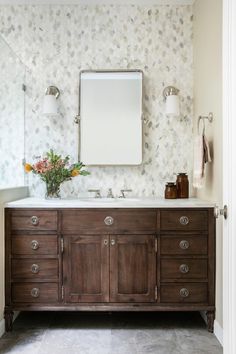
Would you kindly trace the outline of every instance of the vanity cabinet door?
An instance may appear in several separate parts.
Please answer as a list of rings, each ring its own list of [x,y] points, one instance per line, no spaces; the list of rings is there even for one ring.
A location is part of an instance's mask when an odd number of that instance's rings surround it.
[[[155,236],[153,235],[115,235],[110,237],[110,302],[155,302],[156,268]]]
[[[109,302],[109,238],[110,237],[101,235],[79,235],[77,236],[68,236],[64,237],[64,270],[65,302],[70,303],[85,302],[83,303],[98,302]]]

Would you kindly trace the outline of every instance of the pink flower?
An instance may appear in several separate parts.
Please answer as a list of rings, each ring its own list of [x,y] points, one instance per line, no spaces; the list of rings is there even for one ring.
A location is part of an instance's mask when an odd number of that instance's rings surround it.
[[[44,160],[39,161],[34,165],[33,166],[34,171],[40,174],[42,174],[51,170],[52,168],[53,170],[53,166],[50,162],[49,163],[47,159],[42,159]]]

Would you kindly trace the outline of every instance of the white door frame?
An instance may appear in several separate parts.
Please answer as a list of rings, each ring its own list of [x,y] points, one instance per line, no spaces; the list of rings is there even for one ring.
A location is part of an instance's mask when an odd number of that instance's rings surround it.
[[[223,92],[223,201],[228,207],[228,219],[224,221],[223,232],[223,317],[224,339],[224,354],[236,354],[236,0],[223,0]]]

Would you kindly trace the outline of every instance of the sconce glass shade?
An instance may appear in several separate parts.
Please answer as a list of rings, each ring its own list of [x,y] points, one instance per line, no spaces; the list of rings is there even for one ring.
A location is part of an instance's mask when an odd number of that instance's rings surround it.
[[[54,95],[49,94],[44,96],[43,109],[43,114],[46,115],[57,115],[58,113],[58,103],[57,99],[55,95]]]
[[[175,116],[179,116],[180,114],[179,102],[179,98],[178,95],[170,95],[166,97],[166,114],[168,115]]]

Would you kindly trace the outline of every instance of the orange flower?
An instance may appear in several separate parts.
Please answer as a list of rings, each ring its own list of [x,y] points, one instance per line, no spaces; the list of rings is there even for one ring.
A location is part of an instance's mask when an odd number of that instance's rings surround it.
[[[33,169],[32,165],[31,165],[27,163],[26,162],[24,166],[25,172],[27,172],[28,173],[32,171]]]
[[[73,169],[71,172],[71,176],[74,177],[78,176],[80,173],[78,169]]]

